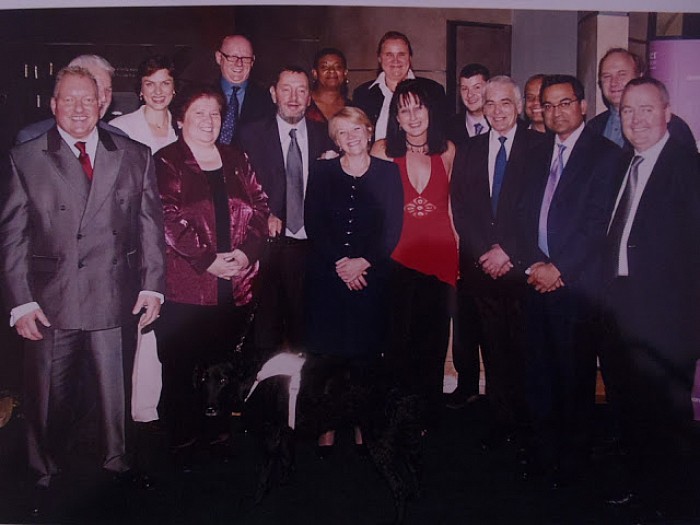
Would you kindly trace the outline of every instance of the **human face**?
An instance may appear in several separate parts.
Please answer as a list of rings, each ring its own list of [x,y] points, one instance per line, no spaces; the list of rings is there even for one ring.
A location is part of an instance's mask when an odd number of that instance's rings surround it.
[[[223,41],[219,50],[216,51],[215,56],[216,61],[220,68],[221,74],[227,81],[236,84],[240,84],[248,79],[255,59],[251,43],[244,37],[237,35],[226,37]]]
[[[100,118],[103,118],[112,102],[112,77],[107,71],[97,66],[92,66],[90,67],[86,67],[96,80],[99,105],[99,110]]]
[[[642,152],[653,146],[660,141],[666,132],[668,123],[671,117],[670,107],[664,103],[657,86],[646,84],[637,86],[631,86],[625,93],[621,101],[621,120],[623,132],[625,136],[638,152]]]
[[[312,70],[313,77],[323,89],[340,91],[347,78],[347,70],[343,63],[342,58],[336,55],[331,54],[322,56],[318,62],[318,67]]]
[[[622,94],[627,83],[638,75],[636,70],[634,61],[629,55],[621,53],[611,53],[605,60],[601,66],[600,79],[599,78],[602,93],[605,98],[614,108],[619,110]]]
[[[141,83],[141,95],[146,105],[150,108],[156,110],[163,110],[167,108],[171,102],[174,94],[174,81],[167,69],[161,69],[148,76],[143,77]]]
[[[547,128],[556,133],[561,141],[565,140],[583,123],[586,110],[586,100],[577,100],[573,87],[567,83],[565,84],[555,84],[550,86],[545,89],[542,97],[545,124]]]
[[[76,139],[86,138],[94,129],[99,119],[99,105],[97,91],[95,84],[90,78],[77,75],[64,75],[61,80],[55,95],[50,102],[51,109],[59,127]]]
[[[178,123],[181,128],[183,138],[188,145],[210,146],[216,142],[221,128],[221,109],[216,99],[208,96],[202,96],[193,101],[186,111],[182,121]]]
[[[516,124],[518,115],[522,109],[522,101],[516,98],[515,89],[510,85],[502,83],[493,83],[488,86],[484,93],[485,102],[483,111],[493,129],[499,133],[504,134],[511,130]]]
[[[460,94],[462,101],[470,114],[477,116],[481,116],[484,101],[483,96],[483,91],[486,82],[482,75],[478,74],[468,78],[460,78],[459,83]]]
[[[411,59],[408,45],[403,40],[397,39],[388,39],[382,45],[380,54],[378,58],[379,65],[386,76],[387,81],[395,84],[407,78],[408,72],[411,66]]]
[[[335,140],[341,150],[348,155],[356,155],[367,154],[367,151],[370,138],[369,130],[361,123],[344,118],[339,118],[335,124],[336,129],[335,134]]]
[[[542,79],[538,78],[528,83],[525,87],[525,114],[532,123],[536,125],[544,125],[544,120],[543,111],[540,102],[540,92],[542,84]]]
[[[426,142],[429,124],[429,110],[416,97],[411,95],[408,99],[399,104],[397,115],[397,121],[406,134],[407,140],[415,144],[421,144]]]
[[[295,124],[303,118],[311,99],[310,94],[308,78],[304,73],[300,73],[288,71],[283,71],[280,75],[277,84],[271,87],[270,91],[273,101],[277,106],[277,112],[282,119],[290,124]]]

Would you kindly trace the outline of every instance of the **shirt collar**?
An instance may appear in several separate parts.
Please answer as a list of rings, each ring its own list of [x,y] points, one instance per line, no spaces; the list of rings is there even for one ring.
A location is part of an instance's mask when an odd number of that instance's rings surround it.
[[[386,75],[383,70],[377,77],[374,82],[370,85],[370,89],[376,85],[382,86],[388,89],[388,87],[386,84]],[[415,79],[416,77],[412,69],[409,69],[407,75],[406,79]]]
[[[75,143],[81,141],[86,143],[86,150],[94,165],[94,158],[97,147],[98,139],[97,125],[87,137],[80,139],[75,138],[66,131],[57,125],[57,129],[60,135],[77,158],[81,152],[75,147]]]
[[[566,147],[569,152],[572,150],[584,129],[585,127],[585,122],[582,122],[578,128],[572,132],[566,140],[562,141],[560,140],[558,135],[555,135],[555,144],[562,144]]]
[[[235,86],[239,88],[239,92],[244,91],[249,83],[249,79],[247,79],[241,83],[232,83],[222,76],[221,79],[221,86],[224,93],[230,96],[233,87]]]
[[[509,130],[503,135],[496,131],[492,127],[489,133],[490,135],[490,139],[492,142],[500,144],[500,141],[497,139],[501,136],[505,136],[507,139],[506,143],[512,144],[514,139],[515,134],[517,130],[517,123]]]
[[[647,165],[653,165],[656,161],[662,150],[670,138],[670,134],[667,130],[663,137],[654,145],[643,152],[638,152],[635,148],[635,155],[639,155],[643,157],[646,164],[649,161],[654,161]]]
[[[307,134],[306,118],[302,118],[300,121],[295,124],[290,124],[284,120],[278,115],[276,115],[277,122],[280,133],[280,137],[289,137],[289,133],[291,129],[297,129],[297,136],[300,137],[305,138]]]

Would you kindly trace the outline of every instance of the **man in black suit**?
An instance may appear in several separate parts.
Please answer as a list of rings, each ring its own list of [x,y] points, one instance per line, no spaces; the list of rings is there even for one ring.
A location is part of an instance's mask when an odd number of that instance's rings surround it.
[[[586,104],[583,87],[579,80],[569,75],[550,75],[543,80],[541,99],[546,126],[551,131],[539,153],[532,156],[532,169],[522,210],[522,233],[519,240],[520,257],[530,285],[526,298],[526,331],[527,395],[533,421],[535,453],[540,465],[553,475],[553,484],[576,476],[586,457],[589,419],[593,408],[596,371],[596,348],[589,339],[594,293],[598,285],[600,258],[615,190],[616,174],[620,160],[620,150],[611,142],[584,127]]]
[[[222,120],[222,128],[218,142],[230,144],[240,125],[273,115],[274,107],[268,91],[250,80],[250,74],[255,61],[255,57],[251,42],[245,37],[241,35],[228,35],[222,39],[219,49],[215,53],[215,59],[220,69],[221,75],[219,84],[227,104]]]
[[[623,48],[610,48],[599,62],[598,77],[598,85],[609,109],[595,117],[586,125],[594,132],[604,136],[629,151],[633,150],[632,145],[623,133],[620,118],[620,104],[623,91],[627,83],[632,79],[641,77],[645,72],[645,66],[641,57]],[[688,125],[679,117],[672,114],[668,124],[668,129],[673,139],[697,152],[697,147],[694,136]]]
[[[11,323],[25,340],[24,387],[24,408],[27,421],[27,447],[29,464],[38,492],[46,492],[59,469],[75,402],[75,387],[87,370],[93,379],[100,417],[101,468],[120,476],[130,469],[125,450],[125,381],[122,365],[122,327],[130,325],[126,318],[143,310],[139,325],[141,329],[157,319],[164,293],[164,245],[162,213],[150,151],[143,145],[97,128],[100,108],[96,81],[87,69],[76,66],[62,69],[57,76],[51,107],[55,117],[55,126],[35,140],[13,147],[4,174],[0,205],[0,276],[5,303],[11,309]]]
[[[503,439],[522,430],[527,421],[524,397],[524,383],[522,347],[523,324],[522,301],[526,288],[524,274],[515,269],[511,258],[515,259],[518,229],[517,207],[527,183],[526,172],[532,149],[543,140],[543,136],[518,124],[518,116],[522,110],[522,98],[518,87],[508,76],[497,76],[487,82],[484,91],[484,112],[492,126],[489,132],[471,139],[459,149],[455,162],[452,183],[452,205],[455,227],[460,239],[460,274],[465,288],[474,292],[483,335],[482,346],[487,384],[487,395],[492,412],[493,426],[485,445],[497,445]]]
[[[377,47],[377,57],[380,71],[376,80],[367,82],[357,87],[353,93],[353,104],[365,112],[374,126],[374,140],[382,139],[386,137],[389,108],[393,93],[398,83],[406,79],[419,78],[424,84],[429,97],[433,99],[436,106],[435,115],[442,119],[446,116],[446,100],[444,88],[438,83],[428,78],[416,77],[411,68],[412,48],[407,36],[397,31],[389,31],[382,36]]]
[[[678,474],[693,415],[691,397],[696,361],[700,356],[700,334],[697,318],[700,307],[700,278],[697,271],[700,261],[700,175],[697,154],[677,143],[667,126],[672,117],[667,89],[659,80],[638,77],[627,84],[620,102],[623,133],[634,149],[626,155],[620,171],[621,182],[614,211],[610,214],[604,266],[606,270],[605,290],[608,337],[603,363],[607,390],[613,393],[612,401],[618,405],[615,414],[620,415],[623,441],[630,449],[630,464],[633,481],[645,481],[652,498],[661,487],[678,487]]]
[[[325,125],[308,120],[303,116],[311,100],[308,74],[303,69],[296,67],[285,67],[279,74],[275,85],[269,90],[277,108],[277,115],[243,125],[240,130],[239,142],[248,155],[259,180],[269,199],[270,210],[268,255],[261,265],[259,300],[255,324],[255,337],[257,345],[262,351],[271,351],[285,345],[293,349],[299,349],[303,340],[303,291],[308,243],[303,222],[303,204],[308,178],[313,176],[312,164],[323,153],[334,148]]]
[[[459,76],[459,86],[460,96],[463,106],[460,112],[448,119],[447,126],[447,136],[458,146],[466,142],[469,138],[483,134],[489,131],[490,125],[484,114],[483,109],[484,102],[483,91],[490,76],[489,70],[483,65],[476,63],[471,63],[463,67]]]

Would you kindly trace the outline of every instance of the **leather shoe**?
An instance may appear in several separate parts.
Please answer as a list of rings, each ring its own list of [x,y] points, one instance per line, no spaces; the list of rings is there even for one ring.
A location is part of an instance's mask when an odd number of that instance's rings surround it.
[[[360,457],[364,458],[369,456],[369,450],[366,445],[365,443],[355,443],[353,446],[355,453]]]
[[[334,445],[316,445],[316,454],[318,458],[324,460],[329,458],[332,454],[334,450]]]
[[[29,513],[32,518],[42,517],[47,514],[50,501],[50,491],[48,487],[42,486],[35,486],[32,490],[31,497],[30,495]]]

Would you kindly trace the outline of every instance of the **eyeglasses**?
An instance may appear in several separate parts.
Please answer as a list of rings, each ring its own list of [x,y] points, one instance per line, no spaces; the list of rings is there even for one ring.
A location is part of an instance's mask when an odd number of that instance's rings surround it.
[[[254,57],[252,56],[244,56],[244,57],[233,55],[229,55],[220,50],[218,51],[225,59],[227,61],[235,64],[239,62],[243,64],[248,65],[252,64]]]
[[[578,99],[563,99],[559,104],[555,104],[547,103],[542,104],[542,107],[545,112],[550,112],[557,108],[561,108],[563,110],[568,110],[573,103],[578,102]]]

